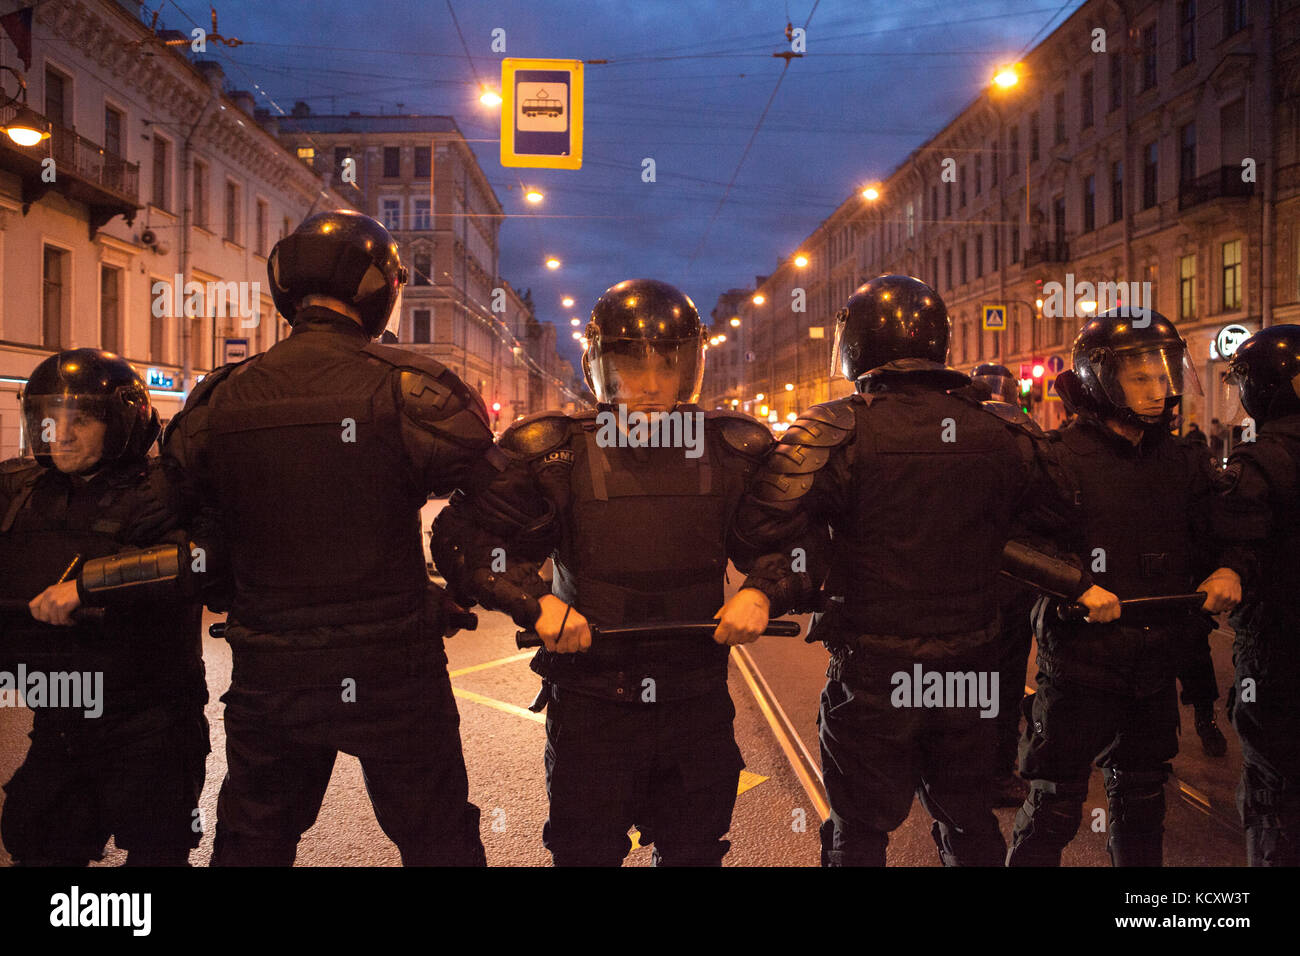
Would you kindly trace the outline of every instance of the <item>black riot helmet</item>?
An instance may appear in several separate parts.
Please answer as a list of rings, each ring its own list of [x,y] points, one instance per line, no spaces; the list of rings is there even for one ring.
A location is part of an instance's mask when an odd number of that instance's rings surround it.
[[[1233,354],[1226,381],[1238,387],[1241,403],[1247,413],[1259,423],[1300,412],[1300,325],[1284,324],[1265,328],[1251,335]]]
[[[837,313],[832,354],[831,378],[840,375],[854,382],[873,369],[899,359],[918,358],[942,364],[946,359],[951,328],[946,306],[935,290],[917,278],[903,275],[881,275],[861,285]]]
[[[982,385],[990,391],[992,400],[1016,405],[1019,398],[1018,381],[1006,367],[999,364],[986,363],[976,366],[971,374],[972,381],[978,385]]]
[[[407,280],[407,270],[401,263],[397,245],[386,228],[373,218],[353,211],[340,209],[314,215],[303,221],[293,233],[277,242],[268,259],[268,272],[273,298],[277,309],[292,326],[301,300],[310,295],[322,295],[335,298],[356,309],[362,316],[364,329],[371,338],[378,337],[387,327],[399,300],[401,287]]]
[[[114,353],[86,348],[61,352],[44,360],[36,367],[19,395],[27,442],[40,465],[76,473],[89,473],[114,462],[142,460],[159,434],[160,424],[156,411],[152,408],[145,382],[131,364]],[[88,455],[82,428],[89,423],[104,424],[102,451],[98,456]]]
[[[1072,346],[1072,370],[1059,374],[1056,388],[1071,409],[1087,410],[1104,419],[1111,418],[1147,429],[1167,430],[1186,390],[1202,393],[1185,343],[1171,322],[1155,310],[1138,311],[1119,308],[1092,318],[1079,332]]]
[[[691,298],[672,285],[652,279],[629,279],[608,288],[594,304],[586,331],[587,343],[582,362],[587,383],[601,404],[645,405],[667,412],[674,404],[689,404],[697,401],[703,378],[705,345],[704,332],[698,311]]]

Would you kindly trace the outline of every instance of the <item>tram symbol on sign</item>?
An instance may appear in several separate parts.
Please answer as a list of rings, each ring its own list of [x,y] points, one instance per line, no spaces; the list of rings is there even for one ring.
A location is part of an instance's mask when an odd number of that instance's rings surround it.
[[[550,98],[546,90],[542,89],[534,97],[523,101],[521,111],[524,116],[538,116],[559,117],[563,112],[563,102],[557,99]]]

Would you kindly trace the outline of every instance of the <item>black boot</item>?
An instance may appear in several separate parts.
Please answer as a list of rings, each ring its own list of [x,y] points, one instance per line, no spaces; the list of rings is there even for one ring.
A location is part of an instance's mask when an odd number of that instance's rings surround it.
[[[1214,709],[1212,704],[1195,705],[1195,729],[1201,739],[1204,751],[1208,755],[1214,757],[1223,757],[1227,751],[1227,743],[1224,736],[1217,726],[1214,714]]]

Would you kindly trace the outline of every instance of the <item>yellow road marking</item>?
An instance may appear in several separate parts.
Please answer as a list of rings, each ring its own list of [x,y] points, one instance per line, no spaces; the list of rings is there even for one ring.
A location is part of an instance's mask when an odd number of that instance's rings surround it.
[[[737,791],[738,796],[766,781],[769,777],[753,773],[747,770],[741,769]],[[640,834],[638,829],[634,828],[628,833],[632,841],[632,851],[641,848],[639,840]]]
[[[521,653],[487,662],[458,669],[450,672],[449,677],[454,678],[469,673],[533,657],[536,652],[532,650],[528,650]]]
[[[455,696],[478,703],[521,717],[544,724],[545,718],[543,714],[531,712],[525,708],[462,689],[453,687],[453,692]]]

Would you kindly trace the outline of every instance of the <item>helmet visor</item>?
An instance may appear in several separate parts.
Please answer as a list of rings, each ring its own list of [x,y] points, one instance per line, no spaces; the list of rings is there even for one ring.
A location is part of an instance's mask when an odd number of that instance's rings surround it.
[[[22,403],[24,415],[25,444],[34,456],[49,456],[55,468],[66,473],[82,472],[94,468],[101,460],[115,458],[122,449],[105,447],[115,436],[110,436],[108,399],[104,396],[71,395],[45,395],[25,397]]]
[[[1017,403],[1019,399],[1019,389],[1018,382],[1012,377],[993,374],[972,375],[972,381],[981,383],[991,391],[993,400],[1013,404]]]
[[[704,369],[704,343],[698,336],[683,339],[661,340],[630,339],[592,340],[589,346],[588,363],[594,390],[598,401],[607,404],[621,404],[644,411],[669,410],[675,405],[693,403],[698,400]]]
[[[1095,363],[1097,378],[1108,399],[1117,407],[1126,408],[1143,417],[1158,417],[1165,410],[1167,399],[1185,395],[1188,390],[1197,395],[1202,394],[1194,368],[1191,364],[1185,348],[1174,345],[1138,352],[1104,353]]]
[[[835,325],[831,353],[829,376],[832,381],[838,378],[848,378],[844,371],[844,332],[849,315],[848,309],[840,309],[835,316]]]

